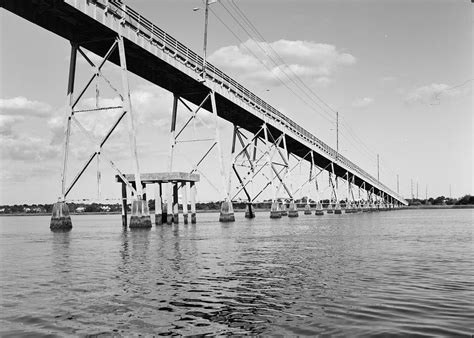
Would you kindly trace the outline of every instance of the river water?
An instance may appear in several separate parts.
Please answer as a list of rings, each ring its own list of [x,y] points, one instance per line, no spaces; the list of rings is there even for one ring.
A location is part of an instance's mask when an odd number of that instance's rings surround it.
[[[459,210],[406,210],[358,214],[314,216],[301,215],[296,219],[269,220],[268,213],[257,213],[257,219],[245,220],[240,212],[234,224],[219,224],[217,214],[198,214],[198,225],[161,226],[139,231],[122,230],[120,215],[94,216],[73,216],[73,230],[66,233],[49,232],[49,217],[0,217],[0,336],[36,335],[168,335],[210,334],[315,335],[319,334],[353,336],[380,335],[470,335],[474,333],[474,289],[473,210]]]

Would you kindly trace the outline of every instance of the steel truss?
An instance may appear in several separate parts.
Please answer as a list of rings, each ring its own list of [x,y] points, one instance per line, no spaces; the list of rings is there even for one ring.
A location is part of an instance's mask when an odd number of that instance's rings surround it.
[[[77,43],[71,43],[71,51],[67,94],[68,98],[64,150],[64,157],[61,181],[61,192],[60,201],[65,202],[68,195],[95,158],[97,159],[98,169],[97,180],[98,194],[100,198],[100,161],[102,157],[115,170],[117,174],[132,192],[137,200],[143,199],[142,185],[140,181],[139,167],[137,151],[135,123],[131,104],[123,37],[118,35],[111,43],[105,56],[98,64],[94,63]],[[104,146],[125,116],[128,116],[128,128],[131,156],[133,163],[136,184],[132,185],[113,161],[112,156],[107,153]],[[67,186],[67,180],[70,146],[70,138],[73,123],[85,138],[95,149]],[[104,110],[121,110],[107,132],[101,139],[97,140],[90,131],[85,128],[78,117],[80,114],[103,111]],[[105,64],[117,50],[119,54],[121,78],[121,88],[116,88],[102,71]],[[82,56],[87,63],[93,70],[92,74],[84,87],[75,96],[75,79],[78,54]],[[108,86],[120,99],[122,105],[116,106],[98,107],[99,98],[98,84],[99,79],[103,80]],[[77,109],[87,90],[96,84],[96,107],[92,109]]]
[[[181,97],[175,93],[174,96],[171,120],[169,153],[168,160],[168,170],[170,173],[173,169],[173,164],[175,153],[175,149],[178,143],[183,143],[207,141],[211,141],[211,145],[207,147],[198,161],[193,164],[189,159],[185,157],[191,164],[190,173],[198,172],[216,191],[220,193],[223,200],[221,211],[221,220],[226,222],[234,220],[233,211],[230,195],[230,177],[228,180],[225,168],[223,152],[221,145],[221,140],[219,126],[219,119],[214,90],[209,90],[200,104],[194,109]],[[199,117],[198,113],[210,101],[213,124],[211,127],[201,120],[202,123],[214,131],[213,138],[197,138],[190,140],[186,140],[182,139],[183,132],[190,127],[191,123],[196,121]],[[221,188],[216,187],[215,183],[199,168],[214,150],[212,149],[216,149],[219,166],[219,172],[221,179]],[[178,130],[177,127],[178,107],[181,103],[191,114]],[[169,185],[167,193],[168,209],[169,209],[173,194],[171,185]],[[186,196],[185,186],[181,185],[178,189],[183,191],[183,197]],[[173,212],[177,215],[177,204],[175,204]]]

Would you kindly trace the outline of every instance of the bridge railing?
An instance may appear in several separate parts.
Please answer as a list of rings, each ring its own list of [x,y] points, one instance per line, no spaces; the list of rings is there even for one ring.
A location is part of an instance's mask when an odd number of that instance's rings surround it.
[[[319,149],[335,163],[340,163],[357,173],[372,185],[388,193],[402,201],[403,198],[381,183],[371,175],[339,153],[332,148],[253,93],[209,62],[206,62],[205,71],[206,78],[218,84],[254,108],[292,132]],[[169,54],[187,67],[190,68],[198,74],[203,74],[204,64],[203,58],[170,35],[158,27],[131,8],[125,5],[119,0],[86,0],[94,3],[110,13],[123,20],[123,24],[126,24],[133,29],[140,35],[165,52]]]

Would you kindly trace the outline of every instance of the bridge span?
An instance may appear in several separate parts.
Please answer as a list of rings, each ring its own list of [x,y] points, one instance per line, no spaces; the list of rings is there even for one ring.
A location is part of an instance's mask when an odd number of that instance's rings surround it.
[[[122,70],[122,92],[116,90],[122,99],[123,114],[113,123],[109,132],[98,146],[102,147],[124,116],[128,115],[130,139],[136,179],[133,187],[117,167],[118,174],[140,200],[143,194],[136,152],[135,133],[126,72],[131,72],[173,93],[175,98],[172,117],[170,163],[173,155],[173,143],[179,135],[176,129],[176,106],[187,101],[199,106],[193,113],[202,108],[230,122],[235,126],[233,145],[233,158],[246,155],[253,171],[252,162],[259,161],[250,155],[251,142],[244,142],[240,130],[245,130],[253,135],[252,142],[257,140],[266,146],[265,159],[269,172],[269,186],[279,185],[284,187],[291,201],[294,193],[285,185],[285,178],[289,173],[288,158],[289,154],[311,163],[311,170],[328,171],[331,182],[343,179],[348,183],[349,190],[355,187],[366,191],[368,203],[376,199],[387,205],[408,205],[401,196],[266,102],[207,61],[204,67],[203,58],[131,8],[118,0],[0,0],[0,6],[17,15],[62,37],[71,42],[71,61],[69,75],[68,97],[70,102],[68,123],[66,130],[65,154],[62,182],[62,204],[66,199],[67,195],[85,170],[97,155],[106,156],[105,152],[95,151],[82,169],[68,185],[66,179],[70,125],[75,124],[87,138],[91,135],[74,117],[76,106],[87,88],[74,92],[74,75],[77,55],[81,54],[96,71],[88,86],[97,78],[103,76],[100,71],[104,63],[108,61],[120,66]],[[224,200],[231,204],[226,207],[232,211],[230,185],[230,174],[226,180],[221,162],[221,174],[223,174]],[[257,197],[248,195],[246,187],[249,178],[243,178],[234,167],[234,172],[250,203]],[[282,172],[273,167],[273,156],[280,155],[287,168]],[[82,50],[86,49],[104,58],[100,64],[94,64]],[[237,153],[236,144],[240,140],[243,149]],[[219,148],[218,131],[214,145]],[[335,202],[339,201],[334,190]],[[310,181],[315,177],[310,175]]]

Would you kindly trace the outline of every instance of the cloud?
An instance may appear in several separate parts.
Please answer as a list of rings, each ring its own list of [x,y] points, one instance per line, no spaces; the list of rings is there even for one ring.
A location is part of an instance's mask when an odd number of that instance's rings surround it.
[[[425,104],[439,104],[440,98],[452,98],[465,95],[470,92],[471,88],[463,86],[453,87],[446,84],[440,83],[435,83],[428,85],[419,87],[415,89],[411,92],[405,96],[405,103],[410,104],[414,104],[418,103]]]
[[[22,96],[12,98],[4,99],[0,99],[0,135],[12,135],[14,126],[24,121],[26,117],[30,117],[43,118],[51,115],[51,106],[46,103],[38,101],[30,100]]]
[[[19,122],[24,120],[23,116],[0,115],[0,135],[12,135],[13,131],[13,126]]]
[[[171,115],[172,105],[172,96],[157,86],[146,85],[142,85],[135,90],[131,91],[132,110],[137,130],[145,125],[153,124],[162,119],[169,120]],[[92,111],[90,112],[76,113],[76,117],[86,129],[90,131],[95,137],[100,138],[109,130],[113,123],[121,113],[122,109],[108,109],[98,112]],[[110,107],[121,107],[123,104],[119,97],[113,98],[101,98],[99,101],[99,107],[103,108]],[[62,135],[64,130],[64,118],[55,117],[49,121],[50,127]],[[89,97],[80,101],[79,106],[76,110],[87,109],[92,109],[96,107],[96,98]],[[114,133],[121,132],[127,128],[127,117],[124,117]]]
[[[8,115],[42,117],[48,116],[51,112],[51,106],[46,103],[38,101],[30,100],[22,96],[12,98],[8,99],[0,99],[0,115]]]
[[[374,99],[369,97],[363,97],[365,98],[360,98],[353,101],[352,106],[356,108],[362,108],[366,107],[370,105],[374,102]]]
[[[264,86],[276,86],[281,85],[281,81],[288,82],[299,76],[302,80],[322,84],[328,84],[335,73],[340,67],[352,65],[356,62],[356,58],[350,54],[338,51],[334,45],[317,43],[309,41],[300,41],[280,40],[268,43],[250,39],[240,45],[223,47],[219,49],[209,56],[209,61],[225,71],[238,76],[242,81]],[[273,51],[277,52],[279,57],[275,56]],[[274,61],[269,60],[268,54]],[[287,65],[283,64],[283,59]]]
[[[393,82],[399,79],[397,78],[399,77],[391,76],[385,76],[380,79],[380,81],[383,83]]]
[[[26,135],[19,135],[15,136],[0,137],[0,142],[2,145],[1,150],[1,155],[2,159],[18,160],[31,162],[36,161],[42,161],[55,158],[59,155],[61,147],[45,144],[44,139],[34,137],[30,137]]]

